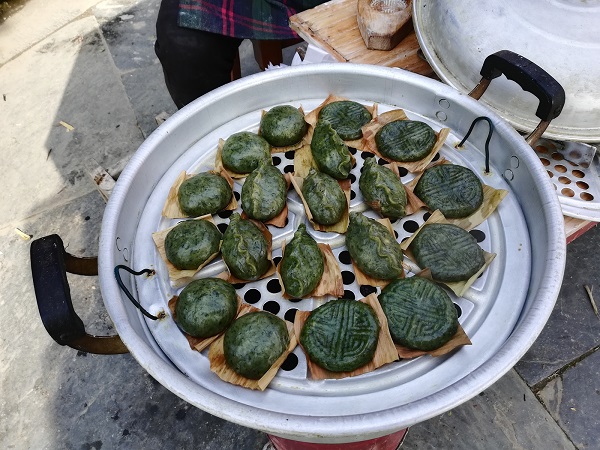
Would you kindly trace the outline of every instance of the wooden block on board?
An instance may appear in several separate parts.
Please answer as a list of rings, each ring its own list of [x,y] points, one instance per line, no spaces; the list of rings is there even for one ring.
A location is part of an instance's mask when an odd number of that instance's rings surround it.
[[[412,31],[411,8],[412,0],[358,0],[357,5],[357,20],[359,29],[364,42],[368,49],[389,51],[395,47]]]

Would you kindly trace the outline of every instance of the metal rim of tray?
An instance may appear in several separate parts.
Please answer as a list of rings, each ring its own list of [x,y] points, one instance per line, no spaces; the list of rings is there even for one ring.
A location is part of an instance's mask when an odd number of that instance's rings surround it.
[[[256,83],[282,82],[283,77],[338,77],[342,80],[373,76],[380,81],[389,81],[388,91],[395,82],[418,85],[435,83],[436,92],[451,101],[468,102],[470,109],[493,118],[498,132],[514,145],[523,150],[518,151],[521,166],[528,166],[532,177],[540,183],[549,183],[547,176],[532,152],[523,151],[524,142],[517,133],[483,106],[449,88],[431,80],[401,71],[348,64],[344,65],[316,65],[249,77],[214,91],[176,114],[149,137],[136,153],[120,178],[105,212],[99,255],[101,287],[106,306],[123,340],[143,367],[155,378],[180,397],[208,412],[237,423],[274,434],[305,441],[328,442],[349,442],[384,435],[434,416],[454,407],[488,387],[513,366],[535,340],[551,311],[559,290],[564,268],[564,234],[555,227],[556,222],[562,224],[562,216],[555,197],[547,185],[540,193],[543,202],[544,228],[548,234],[549,252],[544,258],[548,269],[537,287],[536,304],[527,306],[527,314],[522,315],[512,333],[491,357],[443,389],[417,400],[376,412],[345,415],[341,418],[329,415],[305,415],[266,410],[258,405],[249,406],[233,398],[227,398],[185,376],[167,360],[156,345],[152,345],[152,338],[147,327],[142,326],[141,334],[112,277],[112,270],[116,262],[121,260],[124,244],[116,245],[120,234],[117,228],[117,222],[132,188],[141,189],[134,182],[138,171],[151,157],[155,147],[170,134],[176,133],[178,126],[193,118],[195,112],[217,105],[221,99],[236,95],[241,91],[256,88]]]

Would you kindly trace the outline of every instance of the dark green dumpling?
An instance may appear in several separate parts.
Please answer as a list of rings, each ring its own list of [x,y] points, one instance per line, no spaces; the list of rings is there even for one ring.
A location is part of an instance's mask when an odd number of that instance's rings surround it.
[[[221,251],[223,259],[232,274],[238,279],[248,281],[253,281],[258,279],[267,272],[270,266],[268,251],[268,244],[265,237],[257,226],[249,220],[243,219],[236,213],[231,216],[230,222],[223,236]]]
[[[229,204],[232,194],[232,189],[226,179],[219,175],[207,172],[196,175],[184,181],[179,188],[178,193],[178,199],[181,210],[187,215],[191,217],[198,217],[209,214],[213,214],[223,209]]]
[[[440,281],[451,282],[467,280],[481,269],[485,263],[483,250],[479,246],[475,238],[468,232],[456,225],[435,223],[424,225],[409,246],[419,266],[424,269],[430,268],[433,279]]]
[[[182,222],[169,231],[165,239],[165,250],[167,258],[175,267],[181,270],[192,270],[197,269],[208,260],[211,255],[219,252],[219,244],[222,238],[221,234],[217,227],[212,223],[206,220],[187,220]]]
[[[226,329],[236,316],[238,306],[235,288],[230,284],[223,280],[215,278],[206,278],[193,281],[184,288],[179,296],[176,306],[176,321],[183,331],[194,337],[203,338],[213,336],[220,333]]]
[[[273,166],[270,162],[263,162],[259,167],[252,172],[246,179],[242,187],[241,194],[242,208],[249,218],[261,221],[267,221],[278,215],[284,208],[286,204],[287,185],[284,177],[277,167]]]
[[[312,362],[327,370],[334,372],[350,372],[363,366],[372,360],[377,347],[380,325],[375,313],[370,306],[362,302],[344,299],[340,299],[328,302],[312,311],[301,331],[299,340]]]
[[[311,293],[315,289],[322,277],[324,270],[324,260],[323,255],[317,243],[307,232],[304,224],[300,224],[291,241],[286,245],[280,268],[280,275],[284,285],[286,293],[292,297],[299,298],[303,297]]]
[[[227,364],[237,373],[247,378],[256,380],[262,377],[280,357],[286,350],[289,344],[289,334],[285,322],[276,316],[267,312],[260,311],[246,314],[235,320],[225,333],[224,338],[224,354]]]
[[[371,113],[362,105],[353,101],[345,100],[330,103],[324,106],[319,112],[318,120],[323,120],[329,122],[341,138],[346,141],[360,139],[362,135],[361,127],[368,123],[372,118]]]
[[[346,179],[352,167],[352,160],[350,152],[347,146],[328,122],[324,121],[318,121],[315,127],[311,143],[311,152],[319,170],[337,179]]]
[[[412,277],[393,281],[383,289],[378,299],[387,318],[389,330],[393,340],[397,344],[418,350],[429,351],[439,348],[448,342],[455,334],[458,328],[458,318],[456,308],[447,293],[435,283],[423,278],[414,276]]]
[[[388,280],[400,277],[403,272],[402,262],[403,256],[400,246],[388,229],[382,224],[359,213],[351,212],[349,226],[346,235],[346,246],[354,262],[362,272],[374,278],[382,280]]]
[[[472,214],[483,204],[483,189],[482,184],[476,175],[469,169],[462,166],[450,164],[443,164],[426,169],[414,188],[414,193],[432,210],[440,210],[446,218],[463,218]]]
[[[273,147],[284,147],[294,145],[301,141],[308,130],[308,126],[304,119],[303,114],[296,108],[290,105],[282,105],[274,107],[264,114],[261,120],[260,129],[261,134]]]
[[[342,189],[337,181],[329,175],[319,172],[311,168],[308,175],[304,181],[302,188],[302,194],[311,212],[314,221],[322,225],[332,225],[340,221],[347,206],[347,199]]]
[[[366,202],[371,204],[378,203],[378,210],[383,217],[387,217],[393,220],[401,218],[406,215],[407,196],[403,185],[399,178],[393,171],[386,167],[379,165],[374,158],[368,158],[365,161],[359,181],[359,188]]]
[[[233,172],[240,174],[246,174],[251,172],[257,168],[263,162],[271,162],[271,158],[270,145],[263,137],[251,132],[244,131],[231,135],[225,142],[222,149],[221,157],[224,167]]]
[[[375,135],[375,140],[377,148],[381,155],[390,160],[401,162],[411,162],[418,161],[426,157],[431,151],[437,139],[435,132],[430,126],[423,122],[406,120],[397,120],[389,123],[383,126]]]

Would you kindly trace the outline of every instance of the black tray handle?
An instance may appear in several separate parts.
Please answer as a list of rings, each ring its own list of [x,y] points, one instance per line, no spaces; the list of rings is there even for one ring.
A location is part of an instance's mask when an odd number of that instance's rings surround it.
[[[118,335],[110,336],[95,336],[87,334],[83,322],[74,310],[67,278],[67,272],[82,275],[97,276],[97,258],[81,258],[71,255],[65,251],[63,242],[58,235],[53,234],[33,241],[30,248],[31,267],[35,294],[41,319],[47,331],[54,340],[61,345],[66,345],[78,350],[99,354],[120,354],[129,352]]]
[[[564,106],[565,100],[565,92],[562,86],[547,72],[528,59],[509,50],[502,50],[486,57],[481,70],[482,80],[468,95],[478,100],[483,94],[493,79],[503,74],[509,79],[515,81],[522,89],[535,95],[540,102],[535,115],[542,120],[536,128],[526,139],[530,145],[539,139],[552,120],[560,114]]]

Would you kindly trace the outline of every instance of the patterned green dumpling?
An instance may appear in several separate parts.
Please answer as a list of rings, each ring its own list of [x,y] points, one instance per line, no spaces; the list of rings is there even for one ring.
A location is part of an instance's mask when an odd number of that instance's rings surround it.
[[[217,278],[206,278],[193,281],[184,288],[178,298],[175,310],[176,314],[176,321],[183,331],[194,337],[203,338],[213,336],[225,330],[236,316],[238,306],[235,288],[225,281]]]
[[[304,137],[308,130],[308,126],[301,111],[290,105],[280,105],[272,108],[263,115],[261,120],[260,129],[261,134],[272,146],[279,147],[284,147],[296,144]]]
[[[187,215],[191,217],[197,217],[218,212],[227,206],[231,199],[232,193],[231,187],[225,178],[216,174],[207,172],[200,173],[184,181],[179,188],[178,193],[178,200],[181,210]]]
[[[482,205],[484,197],[482,183],[470,169],[462,166],[451,164],[443,164],[426,169],[414,188],[414,193],[432,210],[440,210],[446,218],[459,218],[466,217],[472,214]]]
[[[380,212],[383,217],[387,217],[391,219],[398,219],[406,215],[407,196],[403,185],[399,178],[392,170],[377,163],[375,158],[368,158],[365,161],[359,181],[359,188],[365,200],[374,209]]]
[[[267,272],[270,266],[268,242],[259,228],[249,220],[243,219],[236,213],[231,216],[229,224],[223,236],[221,251],[223,259],[232,274],[238,279],[248,281],[253,281],[258,279]]]
[[[237,373],[247,378],[256,380],[261,378],[281,356],[286,350],[289,344],[289,333],[283,320],[272,314],[262,311],[247,313],[236,319],[224,334],[224,354],[227,364]]]
[[[251,172],[257,168],[263,162],[271,162],[270,144],[262,137],[252,132],[244,131],[231,135],[223,144],[221,156],[222,161],[225,168],[239,174],[246,174]]]
[[[261,221],[266,221],[271,219],[278,215],[284,208],[286,204],[287,185],[284,177],[277,167],[273,166],[270,162],[262,162],[259,167],[250,173],[246,179],[242,187],[241,194],[242,208],[248,217]]]
[[[310,146],[312,155],[320,171],[325,173],[337,179],[346,179],[352,168],[352,158],[349,150],[347,146],[337,133],[329,122],[324,121],[320,121],[316,124]]]
[[[313,310],[303,326],[299,339],[302,346],[312,361],[321,367],[333,372],[350,372],[363,366],[372,360],[377,347],[380,325],[376,315],[372,308],[365,303],[346,299],[340,299],[328,302]]]
[[[209,259],[209,257],[219,252],[219,246],[222,236],[217,227],[212,223],[206,220],[187,220],[179,223],[171,230],[167,234],[164,245],[167,258],[177,269],[184,270],[192,270],[197,269]]]
[[[346,141],[359,139],[363,136],[361,128],[371,120],[372,116],[366,107],[356,102],[347,100],[331,102],[324,106],[319,112],[318,119],[329,122],[341,138]]]
[[[458,328],[458,317],[456,309],[448,294],[442,288],[432,281],[416,276],[410,278],[394,280],[384,288],[378,298],[382,308],[388,320],[388,325],[393,341],[397,344],[418,350],[429,351],[439,348],[449,341],[455,334]]]
[[[435,132],[430,126],[423,122],[406,120],[397,120],[389,123],[383,126],[375,135],[375,140],[377,148],[381,155],[390,160],[401,162],[412,162],[421,160],[430,153],[437,139]]]
[[[351,212],[349,226],[346,235],[346,246],[354,262],[362,272],[374,278],[382,280],[388,280],[400,277],[403,272],[402,262],[403,256],[400,246],[394,237],[384,225],[357,212]]]
[[[483,250],[479,246],[476,240],[470,233],[455,225],[449,224],[432,223],[423,226],[409,246],[420,268],[430,268],[433,279],[446,282],[454,282],[467,280],[481,269],[485,263]]]
[[[305,179],[302,188],[302,194],[311,212],[314,221],[322,225],[332,225],[340,221],[347,207],[347,199],[342,189],[337,181],[329,175],[319,172],[311,168],[308,175]]]
[[[284,285],[286,293],[292,297],[299,298],[303,297],[311,293],[315,289],[322,277],[324,270],[324,260],[323,255],[317,243],[307,232],[304,224],[300,224],[291,241],[286,245],[280,268],[280,275]]]

